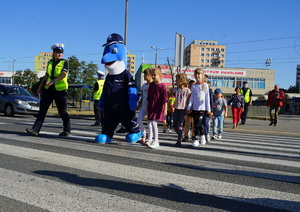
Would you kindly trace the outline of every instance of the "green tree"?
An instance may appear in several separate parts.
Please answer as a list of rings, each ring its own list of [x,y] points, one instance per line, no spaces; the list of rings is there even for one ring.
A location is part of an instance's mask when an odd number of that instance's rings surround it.
[[[287,93],[298,93],[299,91],[297,87],[298,86],[290,86],[288,90],[287,89]]]
[[[69,66],[68,80],[69,84],[81,84],[80,80],[81,78],[82,73],[81,72],[81,66],[82,66],[78,59],[74,56],[72,56],[68,58]]]
[[[88,63],[84,61],[80,61],[74,56],[72,56],[68,58],[69,66],[69,76],[68,80],[69,84],[88,84],[92,86],[95,82],[97,80],[96,75],[98,69],[98,65],[93,63],[93,62]],[[91,91],[88,89],[69,89],[69,95],[71,98],[75,98],[76,101],[79,101],[81,96],[82,97],[89,96]]]
[[[27,69],[23,71],[19,70],[14,74],[14,84],[20,86],[25,87],[29,87],[31,88],[33,84],[37,83],[38,81],[37,73],[33,72],[29,69]]]

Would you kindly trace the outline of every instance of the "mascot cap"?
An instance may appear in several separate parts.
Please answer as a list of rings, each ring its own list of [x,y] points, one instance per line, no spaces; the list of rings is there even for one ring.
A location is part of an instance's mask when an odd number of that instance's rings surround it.
[[[115,43],[124,43],[122,36],[116,33],[112,33],[114,34],[109,35],[107,39],[107,42],[101,46],[105,47],[103,46],[108,46]]]
[[[64,51],[64,44],[60,43],[57,43],[51,46],[51,48],[52,50],[58,52],[63,53]]]
[[[101,71],[97,71],[97,74],[100,76],[105,76],[105,73]]]

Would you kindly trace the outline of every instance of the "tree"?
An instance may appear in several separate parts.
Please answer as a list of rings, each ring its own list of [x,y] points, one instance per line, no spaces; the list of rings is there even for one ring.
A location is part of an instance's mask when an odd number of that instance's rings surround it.
[[[78,59],[74,56],[72,56],[68,58],[69,65],[68,82],[71,84],[80,84],[81,74],[81,64]]]
[[[75,56],[72,56],[68,58],[69,64],[69,81],[68,79],[69,84],[86,84],[93,85],[97,79],[96,74],[98,69],[98,65],[91,62],[87,64],[84,60],[80,62]],[[90,90],[86,89],[78,90],[80,89],[71,89],[73,90],[69,90],[69,96],[71,96],[77,100],[78,102],[81,95],[85,96],[85,95],[89,96],[90,92]]]
[[[290,86],[288,90],[287,89],[287,93],[298,93],[299,91],[297,87],[298,86]]]
[[[29,87],[31,88],[33,84],[37,83],[38,81],[37,73],[33,72],[29,69],[27,69],[23,71],[19,70],[14,74],[14,81],[15,85],[21,86],[24,87]]]

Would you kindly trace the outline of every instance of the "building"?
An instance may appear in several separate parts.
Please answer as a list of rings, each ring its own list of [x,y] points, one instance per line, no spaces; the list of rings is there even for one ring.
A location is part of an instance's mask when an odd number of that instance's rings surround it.
[[[184,64],[187,66],[195,66],[204,68],[211,67],[225,67],[226,50],[226,46],[222,45],[218,45],[218,42],[216,41],[199,40],[195,40],[187,46],[184,51]]]
[[[127,54],[127,70],[133,75],[135,74],[136,66],[136,55],[134,54]]]
[[[50,61],[52,58],[52,52],[40,52],[40,55],[34,56],[34,72],[40,73],[38,72],[42,71],[46,71],[47,65],[49,60]]]
[[[267,93],[274,88],[276,71],[273,69],[263,69],[229,68],[213,67],[209,67],[204,69],[205,74],[209,75],[209,80],[211,84],[211,88],[214,90],[217,88],[222,88],[223,93],[226,97],[230,97],[235,92],[234,90],[236,86],[242,86],[244,81],[248,81],[248,85],[251,89],[254,95],[254,99],[258,97]],[[172,70],[170,70],[168,66],[163,65],[159,65],[162,69],[163,74],[162,77],[162,82],[168,86],[172,86],[172,80],[174,84],[174,80],[176,73],[182,72],[186,73],[189,79],[194,79],[194,70],[199,67],[190,67],[186,69],[183,68],[179,71],[176,66],[171,66]],[[136,83],[139,88],[144,82],[142,73],[147,67],[154,68],[155,65],[151,64],[142,64],[139,68],[135,76]]]
[[[11,85],[12,83],[12,78],[13,72],[9,71],[0,71],[0,84],[4,84]]]

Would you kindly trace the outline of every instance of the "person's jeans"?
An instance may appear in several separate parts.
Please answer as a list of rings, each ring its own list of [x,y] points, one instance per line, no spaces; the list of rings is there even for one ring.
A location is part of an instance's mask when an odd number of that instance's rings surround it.
[[[222,134],[223,132],[223,126],[224,120],[224,116],[220,115],[219,116],[215,116],[213,119],[213,135]]]

